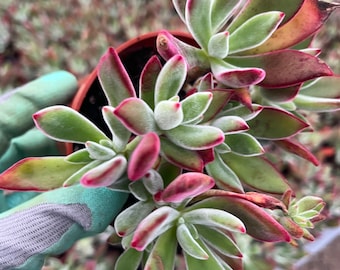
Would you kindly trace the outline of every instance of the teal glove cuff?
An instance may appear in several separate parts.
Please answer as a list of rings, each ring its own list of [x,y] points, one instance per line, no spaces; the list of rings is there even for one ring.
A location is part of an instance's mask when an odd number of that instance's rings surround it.
[[[61,188],[41,194],[27,202],[12,209],[0,214],[0,269],[17,269],[24,270],[39,269],[43,266],[44,258],[48,255],[57,255],[62,253],[71,247],[78,239],[96,234],[102,232],[110,223],[119,212],[125,202],[127,197],[127,193],[116,192],[107,188],[85,188],[80,185],[76,185],[68,188]]]

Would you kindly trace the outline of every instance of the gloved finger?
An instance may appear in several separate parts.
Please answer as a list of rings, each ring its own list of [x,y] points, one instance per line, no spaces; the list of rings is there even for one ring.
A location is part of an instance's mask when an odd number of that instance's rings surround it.
[[[63,104],[69,101],[72,97],[77,89],[77,80],[72,74],[65,71],[58,71],[42,76],[37,79],[11,91],[1,96],[0,97],[0,156],[5,152],[9,145],[12,138],[16,137],[21,135],[33,126],[33,122],[31,117],[33,113],[47,106],[58,104]]]
[[[118,192],[105,188],[85,188],[80,185],[76,185],[68,188],[61,188],[41,194],[29,201],[17,207],[0,214],[0,269],[6,270],[13,269],[27,270],[36,269],[41,269],[44,259],[48,255],[57,255],[62,253],[71,247],[78,239],[96,234],[102,232],[119,212],[125,202],[127,197],[127,193]]]
[[[0,158],[0,173],[4,171],[16,162],[26,157],[44,156],[55,155],[61,154],[55,141],[45,136],[41,131],[36,128],[32,128],[22,135],[11,140],[10,144],[6,151]]]

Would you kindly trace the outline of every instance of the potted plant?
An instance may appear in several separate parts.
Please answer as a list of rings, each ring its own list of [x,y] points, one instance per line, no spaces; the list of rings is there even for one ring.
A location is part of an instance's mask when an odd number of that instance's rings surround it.
[[[264,242],[287,242],[297,246],[299,239],[314,240],[309,230],[323,217],[324,200],[313,195],[297,197],[293,188],[271,161],[270,152],[271,147],[278,147],[318,165],[317,159],[298,139],[299,133],[311,131],[307,111],[326,112],[340,109],[339,89],[319,88],[339,81],[327,65],[317,57],[321,50],[308,47],[311,39],[337,5],[313,0],[290,0],[285,2],[252,0],[240,7],[242,1],[172,0],[195,43],[183,41],[165,30],[158,32],[155,45],[159,56],[153,55],[146,62],[136,83],[130,77],[116,50],[111,48],[103,55],[92,78],[96,76],[108,103],[100,109],[106,128],[98,126],[70,107],[58,105],[45,108],[33,114],[35,125],[49,137],[59,141],[82,145],[65,157],[28,158],[18,162],[0,175],[0,188],[12,190],[41,190],[46,198],[55,193],[60,198],[71,189],[83,194],[84,186],[93,201],[99,202],[109,190],[119,191],[111,194],[121,199],[109,202],[124,205],[128,193],[135,199],[120,212],[107,210],[117,205],[98,204],[94,206],[82,197],[92,210],[98,205],[105,208],[108,215],[98,228],[102,229],[112,221],[115,231],[108,241],[112,243],[120,242],[125,251],[116,262],[115,269],[137,269],[140,264],[145,269],[174,269],[177,255],[183,256],[187,269],[243,269],[242,253],[236,240],[244,234]],[[90,220],[97,225],[100,216],[91,216]],[[75,197],[70,202],[77,203]]]

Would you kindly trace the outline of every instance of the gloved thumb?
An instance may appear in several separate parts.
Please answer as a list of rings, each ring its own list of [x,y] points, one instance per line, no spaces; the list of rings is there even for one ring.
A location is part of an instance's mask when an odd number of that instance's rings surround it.
[[[127,193],[118,192],[107,188],[85,188],[80,185],[77,185],[66,188],[61,188],[43,193],[32,199],[12,209],[0,214],[0,269],[7,270],[11,269],[24,270],[39,269],[43,266],[44,260],[47,255],[57,255],[62,253],[71,247],[78,239],[96,234],[102,232],[110,223],[119,212],[127,198]]]

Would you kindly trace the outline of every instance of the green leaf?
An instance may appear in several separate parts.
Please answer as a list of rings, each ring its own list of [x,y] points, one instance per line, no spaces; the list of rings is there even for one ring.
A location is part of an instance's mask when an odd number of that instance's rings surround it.
[[[162,269],[167,270],[171,270],[175,268],[176,256],[177,247],[176,232],[176,228],[172,227],[167,231],[161,235],[160,235],[152,249],[148,258],[145,265],[144,269],[153,270],[158,270]]]
[[[257,138],[268,139],[273,140],[278,139],[282,139],[293,136],[309,126],[308,124],[304,122],[293,114],[283,110],[271,107],[265,107],[257,116],[257,117],[247,122],[250,128],[248,132]]]
[[[196,203],[187,209],[189,211],[194,209],[209,208],[213,208],[222,210],[234,215],[244,223],[246,227],[247,233],[256,239],[268,242],[273,242],[284,241],[289,242],[291,238],[287,231],[265,210],[258,206],[246,200],[228,195],[228,192],[216,190],[216,193],[212,192],[212,196],[197,203]]]
[[[88,151],[86,151],[88,150],[84,148],[79,150],[75,152],[74,152],[69,155],[65,157],[65,161],[73,163],[84,163],[86,164],[94,160],[92,159],[91,159]]]
[[[143,252],[140,252],[132,248],[128,248],[119,256],[115,265],[115,270],[137,270],[139,266],[141,263],[143,255]]]
[[[212,0],[211,13],[211,23],[212,33],[216,33],[223,27],[233,14],[236,9],[238,8],[242,1],[238,0],[227,0],[229,1],[221,0],[214,0],[213,2]]]
[[[98,160],[107,160],[113,158],[116,154],[113,150],[98,143],[90,141],[89,141],[85,143],[85,146],[90,156],[90,158]]]
[[[218,89],[214,89],[209,91],[213,94],[213,97],[211,102],[208,108],[204,114],[204,118],[201,122],[205,122],[210,120],[214,118],[224,107],[230,99],[234,93],[234,90]]]
[[[131,136],[131,134],[129,130],[124,126],[114,114],[114,110],[116,109],[110,106],[104,106],[102,109],[102,114],[105,122],[109,128],[112,135],[112,140],[113,148],[116,152],[120,152],[123,151]]]
[[[199,235],[200,235],[207,244],[212,247],[219,251],[221,253],[227,256],[237,257],[241,258],[242,254],[240,250],[236,244],[227,234],[223,233],[219,230],[214,229],[207,226],[197,225],[196,227],[198,230]]]
[[[36,126],[40,129],[49,137],[56,140],[65,142],[69,142],[84,143],[87,141],[91,141],[98,142],[104,139],[108,139],[104,133],[95,126],[95,125],[82,115],[76,111],[68,107],[60,105],[52,106],[39,111],[33,115],[33,118]]]
[[[199,92],[191,95],[186,98],[182,101],[181,101],[184,117],[182,123],[185,124],[195,121],[200,118],[202,117],[202,116],[206,111],[209,107],[211,103],[213,98],[213,94],[210,92]]]
[[[213,35],[210,39],[208,45],[208,53],[210,56],[222,59],[226,57],[229,53],[229,33],[227,32],[223,32]]]
[[[164,185],[162,177],[159,173],[158,171],[152,169],[148,171],[148,172],[142,179],[143,184],[149,193],[153,195],[160,191],[164,189]]]
[[[246,229],[242,221],[237,217],[225,211],[217,209],[209,208],[199,208],[201,209],[196,209],[185,212],[182,216],[186,223],[202,225],[210,227],[214,227],[223,230],[227,230],[229,231],[245,233]]]
[[[280,194],[284,194],[290,188],[284,177],[277,171],[275,167],[271,164],[264,158],[260,156],[249,157],[245,157],[230,153],[221,154],[221,157],[226,164],[232,169],[242,182],[251,187],[257,190],[269,193]]]
[[[256,47],[260,45],[266,41],[273,33],[277,28],[282,21],[284,17],[284,13],[276,11],[272,11],[259,14],[252,17],[235,30],[230,36],[229,40],[230,44],[229,51],[230,49],[230,54],[239,52]]]
[[[189,30],[189,31],[197,42],[204,50],[208,51],[208,43],[210,38],[212,34],[211,15],[211,8],[212,2],[204,0],[188,0],[186,5],[185,14],[186,24]]]
[[[178,94],[184,83],[187,75],[187,68],[185,60],[182,55],[176,55],[169,59],[165,64],[160,72],[155,85],[155,104],[156,104],[163,100],[167,100]]]
[[[64,181],[69,177],[86,165],[79,163],[74,163],[66,162],[63,157],[33,157],[23,159],[15,164],[0,175],[0,188],[11,190],[23,190],[42,191],[54,189],[62,186]]]
[[[166,131],[166,135],[171,141],[177,145],[186,149],[193,150],[202,150],[210,148],[220,144],[224,141],[224,136],[223,132],[219,129],[215,127],[209,126],[182,125],[170,130]]]
[[[114,226],[116,231],[118,235],[122,237],[126,236],[130,234],[135,230],[138,225],[147,215],[151,213],[154,208],[155,207],[153,202],[150,201],[146,202],[140,201],[122,211],[116,218],[114,222]]]
[[[98,72],[98,78],[101,85],[108,100],[110,105],[116,107],[122,101],[127,98],[136,96],[135,90],[126,70],[125,69],[115,49],[111,47],[107,51],[101,58],[97,68]]]
[[[296,106],[300,109],[309,111],[320,112],[330,112],[340,110],[340,98],[329,98],[313,97],[300,94],[298,95],[297,95],[293,101]]]
[[[139,97],[145,101],[150,107],[150,108],[154,109],[154,95],[157,78],[160,72],[162,67],[161,63],[159,59],[156,55],[153,55],[149,60],[144,67],[141,74],[139,85]]]
[[[184,256],[187,270],[208,269],[221,270],[225,270],[225,268],[214,253],[203,243],[201,239],[196,239],[199,245],[203,247],[204,251],[208,254],[209,258],[206,260],[200,260],[195,258],[184,252]]]
[[[230,190],[235,192],[244,193],[243,187],[238,177],[223,161],[218,153],[215,153],[215,158],[213,162],[208,163],[205,167],[209,175],[213,177],[218,187],[225,190]]]
[[[108,186],[112,184],[120,178],[126,170],[127,162],[126,158],[122,155],[118,155],[113,158],[104,162],[98,166],[90,170],[84,174],[80,180],[80,183],[88,187],[95,187]]]
[[[69,177],[63,182],[63,187],[66,187],[79,183],[81,178],[82,178],[85,173],[98,166],[104,162],[100,160],[92,160],[92,162],[88,163],[81,168],[81,169],[77,171]]]
[[[168,206],[162,206],[154,211],[141,221],[138,226],[134,234],[131,242],[131,246],[137,250],[140,251],[144,250],[146,247],[160,235],[165,232],[170,228],[174,226],[175,220],[179,217],[180,213],[176,210]]]
[[[226,134],[231,134],[243,132],[249,129],[249,127],[245,120],[243,118],[236,116],[225,116],[218,118],[211,123],[211,125],[216,127],[220,129]]]
[[[246,121],[248,121],[254,118],[263,110],[263,106],[256,104],[252,104],[252,108],[251,110],[245,106],[243,105],[233,107],[224,111],[219,114],[222,116],[238,116],[242,118]]]
[[[330,77],[323,77],[318,79],[314,82],[309,84],[304,84],[300,92],[302,95],[315,97],[328,98],[339,98],[340,96],[340,76],[332,76]]]
[[[156,131],[156,125],[153,112],[149,106],[143,100],[136,98],[129,98],[121,102],[118,107],[114,109],[114,113],[121,122],[122,122],[125,127],[133,133],[138,135],[142,135],[152,131]]]
[[[201,172],[203,169],[204,164],[202,159],[200,155],[195,151],[184,149],[168,140],[168,139],[160,137],[161,141],[161,153],[165,158],[165,159],[174,164],[184,169],[186,169],[190,171],[196,171]]]
[[[249,134],[245,133],[241,133],[237,134],[231,134],[227,135],[225,139],[225,143],[230,147],[232,152],[239,155],[246,156],[256,156],[261,155],[265,152],[262,146],[254,137]]]
[[[177,235],[177,239],[180,245],[184,251],[185,252],[192,257],[193,257],[200,260],[206,260],[210,257],[209,256],[205,251],[198,243],[194,238],[191,233],[189,229],[186,225],[187,224],[180,224],[179,226],[178,224],[176,235]]]
[[[155,120],[158,126],[161,130],[168,130],[176,127],[183,122],[183,112],[182,107],[180,102],[176,101],[166,100],[162,100],[164,101],[161,101],[155,106],[154,115]]]

